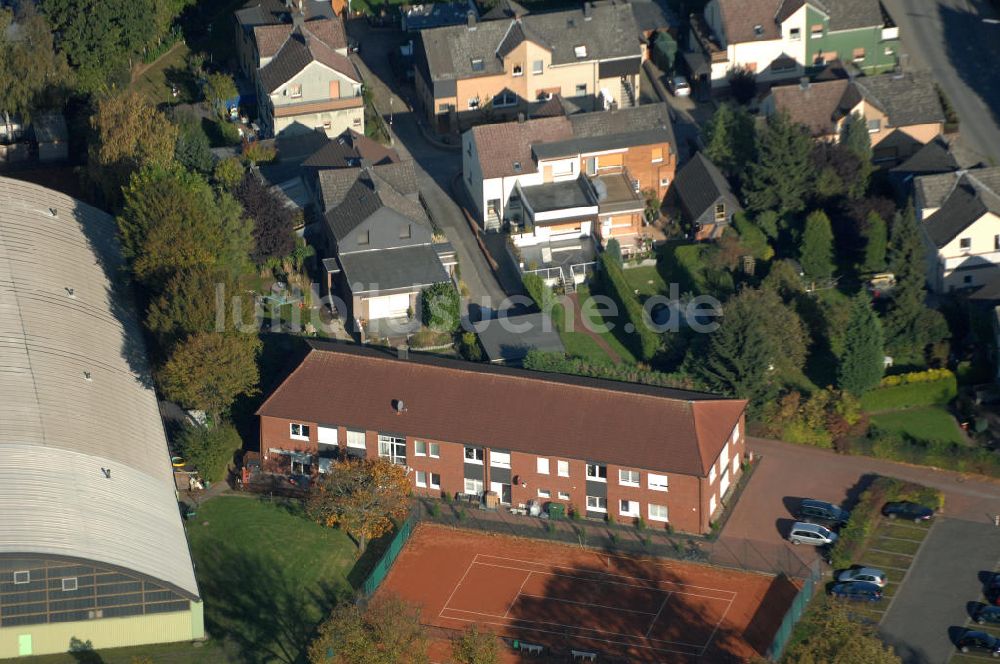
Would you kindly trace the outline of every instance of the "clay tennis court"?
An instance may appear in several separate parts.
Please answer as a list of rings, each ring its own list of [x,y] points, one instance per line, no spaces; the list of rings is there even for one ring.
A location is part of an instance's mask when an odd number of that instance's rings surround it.
[[[424,623],[435,627],[462,630],[475,623],[507,638],[540,645],[553,652],[585,651],[638,662],[742,661],[766,650],[798,588],[785,579],[668,560],[627,557],[580,547],[466,531],[426,523],[420,525],[399,556],[379,592],[391,592],[421,605]]]

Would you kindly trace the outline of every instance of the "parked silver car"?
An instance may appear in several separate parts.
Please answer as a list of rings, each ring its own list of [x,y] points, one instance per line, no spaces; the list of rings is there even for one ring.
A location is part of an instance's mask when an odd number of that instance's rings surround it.
[[[822,525],[799,522],[795,522],[792,527],[788,538],[790,542],[797,545],[803,543],[815,546],[830,545],[838,539],[838,535]]]
[[[841,571],[836,579],[841,582],[866,582],[874,584],[881,588],[885,586],[887,582],[886,574],[881,570],[875,568],[865,567],[860,567]]]

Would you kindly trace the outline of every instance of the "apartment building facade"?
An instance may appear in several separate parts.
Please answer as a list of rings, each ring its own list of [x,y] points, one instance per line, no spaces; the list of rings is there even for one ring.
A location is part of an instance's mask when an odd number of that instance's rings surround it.
[[[712,395],[412,355],[405,360],[376,349],[313,341],[311,353],[259,409],[261,455],[298,472],[335,468],[327,459],[346,457],[382,457],[406,467],[415,495],[481,495],[495,491],[502,509],[527,505],[531,501],[561,503],[593,518],[624,522],[641,518],[652,526],[706,533],[727,492],[739,477],[745,452],[745,401],[720,398]]]

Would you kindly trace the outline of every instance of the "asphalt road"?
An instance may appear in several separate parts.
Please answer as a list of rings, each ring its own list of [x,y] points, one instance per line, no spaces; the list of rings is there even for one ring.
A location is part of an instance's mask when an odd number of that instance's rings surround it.
[[[981,573],[993,571],[1000,553],[1000,529],[989,524],[942,517],[931,529],[879,629],[880,636],[892,646],[905,664],[935,664],[948,661],[955,648],[951,639],[968,618],[968,604],[980,597],[982,586]]]
[[[963,143],[980,154],[984,161],[1000,164],[1000,23],[993,23],[1000,13],[988,0],[884,0],[885,6],[899,27],[905,55],[904,66],[929,71],[934,77],[958,114]]]

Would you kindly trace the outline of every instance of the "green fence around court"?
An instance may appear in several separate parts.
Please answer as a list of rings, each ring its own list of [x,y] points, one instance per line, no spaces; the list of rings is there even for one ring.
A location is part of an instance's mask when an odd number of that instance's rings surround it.
[[[801,618],[814,594],[815,584],[819,579],[818,569],[815,575],[805,579],[803,587],[795,597],[771,643],[767,651],[767,657],[770,662],[777,662],[781,658],[797,623]]]
[[[360,592],[363,597],[371,597],[379,587],[387,575],[396,559],[412,534],[417,522],[415,515],[411,515],[401,525],[387,548],[361,587]]]

